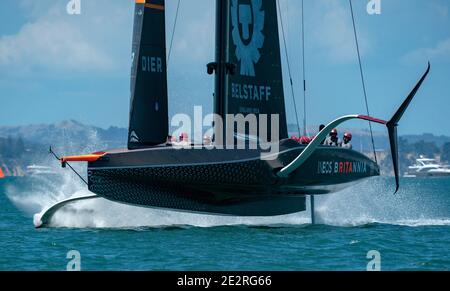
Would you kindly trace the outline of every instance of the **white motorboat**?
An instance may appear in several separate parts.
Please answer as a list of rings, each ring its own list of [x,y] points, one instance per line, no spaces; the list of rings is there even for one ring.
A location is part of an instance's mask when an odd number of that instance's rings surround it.
[[[450,169],[449,165],[444,165],[439,163],[434,159],[427,158],[421,155],[420,158],[416,160],[416,164],[409,167],[407,173],[405,173],[405,177],[433,177],[446,176],[450,176]]]

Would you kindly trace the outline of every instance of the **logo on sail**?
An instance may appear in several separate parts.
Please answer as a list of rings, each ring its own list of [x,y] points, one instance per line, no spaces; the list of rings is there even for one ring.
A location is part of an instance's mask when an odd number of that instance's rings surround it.
[[[138,136],[135,131],[132,131],[130,135],[130,142],[133,143],[139,143],[139,139],[140,140]]]
[[[240,75],[255,77],[255,65],[259,62],[261,55],[259,51],[263,46],[265,38],[262,32],[264,28],[265,17],[265,13],[262,9],[262,0],[251,0],[249,4],[240,4],[238,0],[232,0],[231,12],[233,29],[232,30],[232,34],[233,42],[236,46],[236,57],[241,64],[240,69]]]

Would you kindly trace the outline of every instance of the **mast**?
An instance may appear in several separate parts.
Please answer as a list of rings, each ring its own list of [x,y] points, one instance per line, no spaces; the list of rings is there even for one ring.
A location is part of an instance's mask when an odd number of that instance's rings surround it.
[[[227,51],[229,36],[230,0],[216,0],[216,61],[214,64],[216,73],[215,80],[214,113],[222,117],[226,115],[226,99],[227,77],[226,79],[227,72],[226,65],[228,61]]]
[[[301,15],[302,21],[302,61],[303,83],[303,116],[304,136],[308,136],[307,121],[307,109],[306,111],[307,103],[307,97],[306,76],[306,67],[305,54],[306,56],[305,47],[305,23],[304,4],[304,0],[302,0],[301,6],[302,12],[302,17]]]

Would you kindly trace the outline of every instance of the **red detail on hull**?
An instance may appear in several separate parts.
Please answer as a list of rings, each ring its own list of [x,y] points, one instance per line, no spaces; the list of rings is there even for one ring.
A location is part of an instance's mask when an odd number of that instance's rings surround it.
[[[301,144],[306,145],[310,143],[311,143],[312,139],[306,136],[296,137],[298,136],[295,136],[291,137],[291,140],[294,140]]]
[[[368,116],[363,115],[359,115],[358,118],[364,120],[372,122],[381,124],[386,125],[387,123],[387,121],[376,118],[375,118]]]

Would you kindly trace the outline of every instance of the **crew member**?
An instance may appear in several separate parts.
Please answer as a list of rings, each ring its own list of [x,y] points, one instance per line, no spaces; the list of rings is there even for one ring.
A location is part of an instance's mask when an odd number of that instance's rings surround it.
[[[212,141],[213,138],[211,136],[205,135],[203,138],[203,144],[204,146],[208,146],[212,145],[213,142]]]
[[[340,144],[339,138],[338,137],[338,133],[337,129],[333,129],[330,133],[328,137],[325,141],[325,145],[330,146],[339,146]]]
[[[342,144],[341,145],[342,148],[351,149],[352,149],[352,143],[351,145],[352,138],[352,134],[348,132],[347,131],[344,135]]]
[[[188,143],[189,141],[189,137],[187,133],[181,133],[179,137],[179,142],[181,143],[185,142],[183,143]]]
[[[172,143],[179,147],[189,147],[191,145],[189,139],[189,137],[187,133],[181,133],[179,137],[179,138],[178,142]]]
[[[176,142],[176,138],[171,135],[168,135],[166,142],[166,145],[169,146],[174,145],[172,144]]]

